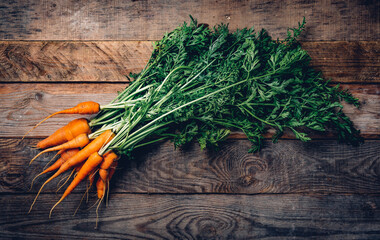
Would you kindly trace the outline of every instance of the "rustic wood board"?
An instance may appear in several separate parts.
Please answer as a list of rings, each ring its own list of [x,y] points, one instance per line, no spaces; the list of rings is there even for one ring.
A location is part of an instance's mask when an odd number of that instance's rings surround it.
[[[79,194],[73,194],[53,211],[52,218],[48,217],[49,211],[54,202],[58,200],[58,196],[52,195],[43,195],[29,215],[25,214],[34,196],[30,194],[17,194],[0,198],[4,217],[0,218],[0,233],[3,239],[25,238],[30,239],[169,239],[376,239],[380,238],[380,198],[376,195],[359,196],[355,195],[334,195],[330,196],[316,195],[306,196],[281,194],[240,195],[212,194],[169,195],[123,194],[112,194],[107,209],[104,205],[100,208],[98,230],[94,229],[96,221],[95,209],[87,209],[92,202],[87,205],[83,205],[74,218],[73,213],[81,197]]]
[[[276,144],[266,141],[262,150],[257,154],[247,153],[252,144],[247,140],[231,139],[220,145],[219,151],[207,150],[201,151],[198,144],[193,144],[181,149],[175,149],[173,144],[169,141],[136,151],[134,159],[121,158],[119,169],[112,183],[112,189],[117,192],[138,193],[235,193],[252,194],[261,193],[312,194],[319,193],[323,194],[346,193],[352,194],[365,193],[379,193],[380,185],[380,154],[380,140],[367,140],[363,145],[356,147],[338,143],[334,140],[321,140],[305,143],[297,141],[283,140]],[[31,158],[40,151],[30,147],[36,144],[36,139],[29,139],[21,142],[17,139],[6,139],[0,138],[0,154],[4,159],[0,164],[0,193],[20,193],[28,191],[31,181],[54,155],[54,153],[42,156],[30,166],[28,164]],[[35,185],[32,192],[36,193],[41,185],[52,174],[46,174],[35,181]],[[57,188],[58,179],[45,187],[43,192],[54,192]],[[84,192],[85,183],[76,192]]]
[[[285,38],[287,27],[296,27],[303,17],[308,21],[307,33],[302,37],[307,40],[376,40],[380,39],[379,1],[358,1],[354,0],[344,1],[327,0],[323,1],[277,1],[259,0],[251,1],[247,0],[239,1],[225,0],[211,1],[207,0],[187,1],[183,0],[157,1],[150,0],[138,1],[101,1],[93,0],[82,2],[70,0],[56,1],[52,0],[42,1],[34,0],[26,2],[20,2],[7,0],[0,3],[0,39],[15,40],[153,40],[160,39],[164,33],[172,30],[185,21],[190,21],[189,14],[191,14],[201,22],[213,26],[222,22],[228,23],[232,29],[255,26],[256,29],[266,28],[274,37]]]
[[[153,48],[152,41],[62,41],[0,41],[0,82],[109,82],[126,82],[128,74],[140,72],[149,59]],[[330,79],[334,82],[341,82],[348,83],[357,82],[380,83],[380,61],[379,57],[380,45],[377,41],[357,41],[353,42],[343,41],[324,41],[322,42],[302,42],[302,47],[309,53],[312,60],[311,64],[318,70],[322,71],[325,78]]]
[[[0,235],[2,239],[251,239],[380,239],[380,233],[380,166],[380,96],[380,70],[379,50],[380,28],[379,1],[336,0],[316,1],[220,0],[172,1],[105,1],[91,0],[83,2],[71,0],[17,1],[0,1],[0,205]],[[310,133],[316,140],[306,144],[296,140],[287,133],[276,145],[267,140],[261,153],[248,154],[249,143],[242,133],[234,133],[221,147],[220,151],[201,151],[196,143],[181,149],[174,149],[172,143],[166,142],[136,152],[135,159],[122,162],[112,182],[109,207],[101,206],[99,218],[99,229],[94,229],[96,218],[95,208],[88,210],[96,199],[92,191],[89,203],[82,205],[76,216],[72,216],[85,189],[83,184],[55,210],[51,219],[47,218],[50,208],[61,196],[54,193],[59,179],[47,185],[30,215],[26,214],[38,188],[46,177],[38,178],[32,191],[28,191],[31,180],[54,154],[47,154],[28,167],[28,162],[39,151],[32,147],[41,139],[76,116],[58,116],[33,131],[24,141],[20,141],[22,135],[36,123],[48,114],[86,100],[94,100],[106,105],[121,90],[128,85],[129,80],[124,76],[142,69],[150,57],[153,41],[161,38],[164,33],[189,20],[189,14],[206,24],[228,23],[232,30],[245,27],[266,28],[274,38],[284,39],[287,27],[296,27],[304,15],[307,21],[306,30],[300,37],[301,44],[310,54],[313,66],[322,71],[324,77],[342,85],[362,101],[361,110],[345,105],[345,111],[367,139],[363,145],[355,147],[337,143],[333,134],[321,135]]]

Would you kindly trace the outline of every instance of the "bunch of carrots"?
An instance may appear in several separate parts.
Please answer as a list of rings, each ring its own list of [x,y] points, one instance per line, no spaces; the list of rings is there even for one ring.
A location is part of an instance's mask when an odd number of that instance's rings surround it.
[[[72,108],[54,113],[37,124],[32,130],[51,117],[58,114],[98,114],[89,121],[83,118],[74,120],[37,144],[38,148],[43,149],[31,162],[43,153],[57,151],[61,158],[37,176],[56,171],[51,177],[44,182],[31,206],[31,210],[44,186],[65,172],[71,170],[75,177],[50,212],[69,195],[78,184],[87,178],[91,186],[98,175],[96,183],[99,206],[109,189],[109,182],[116,168],[119,156],[131,154],[134,149],[165,140],[172,140],[177,147],[197,139],[201,147],[216,146],[233,130],[242,131],[252,143],[252,151],[258,151],[262,144],[264,135],[269,127],[275,129],[274,142],[283,134],[285,128],[290,129],[299,140],[310,141],[305,129],[323,132],[334,128],[341,140],[354,143],[360,141],[360,131],[355,128],[349,118],[341,111],[343,106],[338,102],[342,100],[355,105],[359,105],[359,101],[349,93],[323,83],[319,73],[310,68],[308,55],[296,42],[296,38],[302,31],[304,22],[291,33],[288,29],[288,37],[283,41],[273,41],[264,30],[256,34],[253,28],[238,30],[234,33],[230,33],[226,25],[220,25],[211,30],[204,25],[198,25],[194,19],[189,25],[185,24],[164,36],[160,41],[156,42],[154,50],[148,63],[139,74],[132,75],[134,81],[126,88],[109,104],[102,106],[94,102],[83,102]]]
[[[61,156],[56,162],[39,174],[37,175],[35,179],[40,176],[49,172],[56,171],[42,186],[39,191],[30,208],[30,212],[40,193],[45,185],[63,173],[71,169],[76,172],[75,177],[58,202],[52,208],[50,214],[51,215],[52,210],[70,194],[80,182],[87,178],[90,180],[90,188],[95,178],[95,174],[100,175],[96,183],[97,193],[100,202],[104,199],[106,191],[109,185],[109,182],[116,169],[118,157],[112,150],[106,152],[101,155],[97,152],[115,136],[109,129],[92,140],[88,137],[91,132],[88,120],[84,118],[80,118],[70,122],[65,126],[59,129],[50,136],[38,143],[37,147],[41,149],[45,149],[35,156],[30,162],[30,164],[41,154],[54,151],[58,151],[57,155]],[[99,112],[100,108],[99,104],[91,101],[80,103],[75,107],[65,110],[57,112],[49,116],[39,123],[33,129],[52,116],[59,114],[94,114]]]

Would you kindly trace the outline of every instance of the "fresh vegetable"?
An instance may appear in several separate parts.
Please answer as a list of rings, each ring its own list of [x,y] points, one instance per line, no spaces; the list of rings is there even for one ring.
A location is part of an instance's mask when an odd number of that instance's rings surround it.
[[[69,149],[61,152],[60,155],[61,156],[56,162],[46,169],[39,174],[32,180],[31,187],[32,189],[33,183],[35,180],[35,179],[44,174],[58,169],[63,163],[75,155],[79,152],[79,149],[75,148],[77,149]]]
[[[99,200],[103,198],[110,178],[109,177],[109,171],[111,171],[111,166],[115,164],[115,162],[118,158],[118,156],[112,151],[108,152],[104,156],[103,162],[100,164],[99,169],[99,177],[96,186]]]
[[[38,157],[42,154],[48,152],[56,151],[61,150],[71,149],[85,147],[90,141],[87,134],[84,133],[77,136],[71,140],[58,146],[52,147],[43,151],[42,151],[33,158],[30,162],[30,164]]]
[[[252,143],[251,152],[261,150],[264,135],[270,128],[275,130],[273,137],[273,143],[287,130],[293,132],[294,136],[302,141],[309,141],[308,131],[330,132],[335,132],[340,140],[356,145],[362,141],[359,132],[350,120],[342,111],[341,100],[359,107],[359,101],[348,92],[340,90],[338,86],[331,86],[321,78],[321,74],[310,66],[310,58],[307,53],[296,40],[304,28],[305,20],[297,28],[289,29],[285,40],[273,40],[265,30],[256,33],[253,28],[237,30],[230,34],[227,25],[220,25],[210,29],[204,25],[198,25],[193,18],[190,24],[185,24],[164,36],[161,40],[155,43],[152,55],[148,63],[140,73],[131,75],[135,80],[109,104],[98,108],[99,113],[93,118],[83,130],[76,130],[68,133],[64,130],[60,139],[39,144],[40,148],[61,144],[83,133],[93,140],[69,160],[62,164],[58,171],[43,184],[39,192],[50,181],[63,172],[83,162],[91,155],[91,160],[86,161],[76,177],[82,180],[87,176],[93,182],[95,173],[99,170],[99,177],[96,183],[97,187],[98,197],[102,202],[117,161],[106,160],[109,155],[129,157],[135,149],[165,140],[171,140],[175,146],[180,146],[196,140],[202,148],[216,146],[228,136],[231,131],[242,131]],[[71,192],[73,187],[69,187],[63,196],[53,208],[58,204]],[[75,180],[74,187],[81,181]],[[102,157],[104,162],[99,162]]]
[[[80,169],[76,176],[69,186],[68,186],[66,190],[60,199],[52,208],[50,212],[50,216],[54,208],[67,197],[82,180],[86,178],[88,174],[100,164],[103,159],[102,155],[101,157],[97,152],[95,152],[90,155],[88,159],[83,165]]]
[[[30,208],[29,212],[31,211],[33,206],[37,199],[44,186],[56,177],[86,160],[88,157],[94,153],[98,152],[101,147],[111,140],[114,136],[115,135],[109,130],[104,132],[76,154],[72,157],[66,161],[62,163],[60,167],[57,172],[56,172],[47,180],[44,183],[41,187]]]
[[[64,143],[73,139],[79,135],[85,133],[85,134],[89,134],[91,132],[87,119],[81,118],[80,119],[76,119],[70,122],[65,126],[59,129],[50,136],[47,138],[41,141],[37,144],[37,147],[41,149],[45,149],[45,148],[58,145]]]
[[[67,109],[56,112],[50,115],[37,124],[30,130],[24,135],[22,139],[24,139],[27,134],[29,133],[45,121],[50,118],[58,114],[91,114],[98,113],[100,110],[100,106],[98,103],[91,101],[87,101],[89,102],[83,102],[78,104],[77,106]]]

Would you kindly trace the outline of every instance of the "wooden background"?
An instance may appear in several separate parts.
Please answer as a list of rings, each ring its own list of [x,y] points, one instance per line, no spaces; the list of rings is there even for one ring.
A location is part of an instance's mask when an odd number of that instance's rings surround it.
[[[285,239],[380,239],[380,63],[379,56],[380,46],[379,1],[335,1],[331,0],[317,1],[229,1],[183,0],[149,1],[96,1],[44,0],[18,1],[2,0],[0,7],[0,239],[7,239]],[[28,167],[28,162],[38,151],[34,147],[37,141],[77,116],[61,116],[53,118],[31,133],[27,139],[20,141],[22,135],[42,118],[56,110],[67,108],[82,101],[93,100],[105,105],[129,83],[125,77],[130,72],[137,72],[145,65],[152,49],[152,41],[157,40],[166,32],[189,20],[190,13],[202,23],[212,25],[223,22],[229,24],[232,30],[245,27],[266,28],[274,37],[283,38],[287,27],[293,27],[306,16],[307,26],[300,40],[313,59],[313,65],[335,84],[339,83],[362,101],[360,110],[347,105],[345,110],[366,139],[365,143],[358,147],[339,144],[331,134],[317,136],[310,143],[301,143],[288,134],[276,144],[266,141],[264,150],[256,154],[247,154],[250,144],[241,133],[234,133],[218,152],[200,150],[196,144],[185,149],[176,149],[168,142],[139,151],[135,160],[124,162],[114,178],[108,206],[102,205],[99,212],[99,228],[94,230],[96,217],[95,208],[88,209],[95,201],[94,192],[90,194],[89,202],[81,205],[77,214],[73,215],[85,188],[81,186],[60,205],[49,220],[49,210],[61,195],[55,193],[58,181],[49,184],[39,198],[32,212],[26,214],[38,188],[46,177],[38,179],[34,188],[29,192],[29,183],[54,154],[48,154]]]

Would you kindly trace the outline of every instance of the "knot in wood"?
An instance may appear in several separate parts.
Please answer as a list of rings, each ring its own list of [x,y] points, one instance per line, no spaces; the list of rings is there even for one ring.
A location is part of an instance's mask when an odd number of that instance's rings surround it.
[[[41,101],[43,98],[43,93],[37,92],[36,94],[35,92],[35,97],[34,97],[36,101]]]
[[[207,225],[203,226],[200,230],[200,239],[209,239],[214,237],[217,236],[217,231],[215,227],[211,225]]]
[[[241,176],[239,180],[240,185],[245,186],[243,187],[247,187],[253,184],[257,179],[252,176],[253,175],[248,174],[248,175]]]

